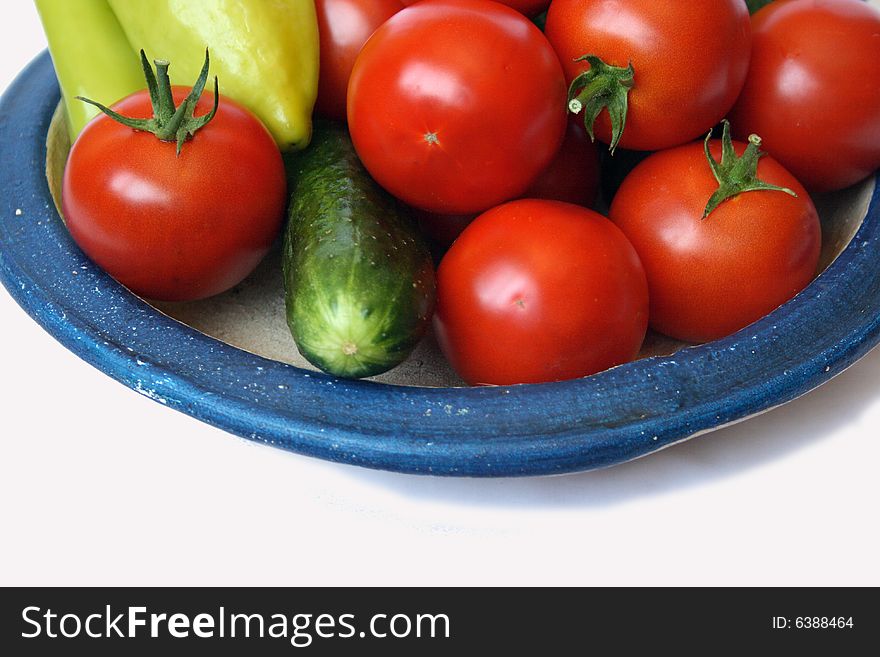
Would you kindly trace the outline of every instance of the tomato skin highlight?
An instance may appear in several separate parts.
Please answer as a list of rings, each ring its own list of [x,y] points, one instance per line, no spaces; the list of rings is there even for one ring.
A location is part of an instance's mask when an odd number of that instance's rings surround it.
[[[601,215],[582,207],[555,201],[525,199],[511,202],[484,213],[466,228],[443,259],[438,270],[438,304],[435,316],[435,331],[444,354],[462,378],[470,384],[512,384],[557,381],[585,376],[634,359],[642,343],[647,327],[648,296],[645,275],[636,252],[618,228]]]
[[[63,180],[62,204],[65,222],[74,240],[93,261],[136,294],[155,300],[178,301],[201,299],[227,290],[242,281],[265,256],[280,230],[286,199],[286,181],[281,156],[268,130],[247,110],[224,96],[214,119],[183,145],[179,158],[174,143],[160,141],[153,134],[131,130],[102,115],[89,123],[71,149]],[[120,101],[112,108],[126,116],[144,118],[153,116],[149,96],[145,90]],[[195,115],[209,113],[214,95],[206,91],[197,105]],[[175,103],[182,102],[190,88],[173,87]]]
[[[400,0],[315,0],[320,38],[320,69],[318,95],[315,110],[322,116],[341,121],[346,120],[347,86],[357,56],[368,39],[379,26],[404,7]]]
[[[748,80],[730,118],[738,137],[743,138],[754,132],[762,136],[765,148],[809,189],[816,191],[833,191],[852,185],[873,173],[880,164],[880,10],[857,0],[777,0],[753,15],[754,45]]]
[[[703,144],[696,143],[650,155],[623,182],[611,206],[610,218],[623,230],[639,254],[646,272],[650,291],[650,324],[656,331],[687,342],[700,343],[722,338],[758,320],[800,292],[815,276],[821,248],[821,230],[817,212],[804,187],[770,156],[760,159],[757,176],[765,182],[794,190],[797,199],[778,191],[745,192],[722,203],[705,220],[701,219],[709,197],[719,188],[703,153]],[[722,155],[719,140],[710,143],[713,157]],[[747,145],[735,141],[735,151],[741,156]]]
[[[576,58],[589,54],[598,56],[607,64],[623,68],[632,63],[635,70],[635,85],[630,92],[628,115],[619,147],[636,150],[658,150],[682,144],[703,135],[721,120],[734,104],[745,80],[750,54],[750,27],[748,10],[743,0],[713,0],[709,2],[659,2],[652,0],[553,0],[548,14],[545,33],[562,62],[569,83],[590,66],[585,62],[574,62]],[[607,110],[603,110],[595,124],[595,135],[605,143],[611,143],[611,126]]]
[[[522,194],[556,154],[564,135],[566,88],[561,66],[548,42],[538,28],[517,11],[488,0],[425,0],[399,12],[376,31],[358,56],[349,85],[348,120],[356,151],[373,177],[391,193],[412,206],[440,214],[474,214]]]

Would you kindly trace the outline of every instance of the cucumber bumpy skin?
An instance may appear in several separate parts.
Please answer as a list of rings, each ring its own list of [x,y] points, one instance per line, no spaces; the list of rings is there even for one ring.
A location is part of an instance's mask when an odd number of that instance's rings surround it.
[[[327,123],[316,126],[311,147],[294,158],[289,222],[285,232],[282,258],[287,320],[298,349],[308,361],[326,373],[347,378],[358,378],[380,374],[402,362],[426,333],[435,302],[435,276],[430,253],[405,209],[370,177],[358,159],[345,126]]]

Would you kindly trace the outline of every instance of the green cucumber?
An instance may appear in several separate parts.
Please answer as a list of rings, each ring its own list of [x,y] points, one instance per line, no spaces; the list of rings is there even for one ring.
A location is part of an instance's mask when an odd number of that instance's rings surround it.
[[[320,370],[340,377],[357,378],[376,375],[391,369],[405,359],[427,331],[435,299],[435,280],[432,258],[407,211],[371,178],[358,159],[344,124],[317,124],[311,146],[292,161],[292,184],[289,222],[285,232],[282,258],[287,321],[300,353]]]

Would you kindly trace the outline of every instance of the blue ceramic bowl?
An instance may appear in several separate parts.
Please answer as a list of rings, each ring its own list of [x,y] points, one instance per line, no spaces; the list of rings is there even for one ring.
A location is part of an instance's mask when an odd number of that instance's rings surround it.
[[[403,472],[469,476],[541,475],[579,471],[625,462],[788,401],[827,381],[866,353],[880,338],[880,192],[875,191],[868,214],[857,234],[835,262],[801,295],[757,323],[723,340],[683,350],[672,357],[644,359],[580,380],[552,384],[478,388],[414,388],[336,379],[256,356],[215,340],[167,317],[127,291],[91,263],[72,242],[55,209],[45,178],[46,133],[60,96],[50,59],[46,52],[29,65],[4,96],[0,108],[0,173],[3,195],[0,217],[0,279],[20,305],[65,346],[115,379],[165,405],[243,437],[323,459]]]

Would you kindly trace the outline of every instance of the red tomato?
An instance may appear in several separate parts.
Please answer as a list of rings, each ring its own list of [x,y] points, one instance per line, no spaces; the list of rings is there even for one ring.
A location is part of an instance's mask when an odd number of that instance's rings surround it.
[[[589,207],[595,202],[598,191],[600,174],[598,154],[594,145],[580,122],[571,121],[563,143],[556,157],[549,166],[523,195],[524,198],[556,200]],[[477,214],[457,215],[444,215],[416,210],[416,216],[423,232],[438,244],[448,247],[475,218]]]
[[[101,114],[87,126],[73,145],[65,170],[62,196],[65,221],[75,241],[92,260],[133,292],[151,299],[175,301],[200,299],[225,291],[243,280],[266,254],[280,230],[286,199],[286,182],[281,156],[269,132],[250,112],[224,96],[214,119],[184,144],[178,158],[175,143],[163,142],[152,134],[132,130]],[[152,116],[150,97],[145,90],[120,101],[112,108],[126,116],[144,118]],[[209,113],[214,96],[206,91],[197,105],[196,115]],[[179,105],[190,88],[174,87],[174,99]]]
[[[634,359],[641,345],[647,328],[648,295],[644,271],[634,250],[619,229],[601,215],[579,206],[547,200],[519,200],[495,208],[478,217],[460,236],[443,259],[438,270],[438,302],[434,325],[442,350],[461,377],[470,384],[507,384],[549,382],[585,376]]]
[[[703,135],[723,118],[735,102],[747,74],[750,49],[750,30],[748,9],[742,0],[716,0],[696,2],[659,2],[651,0],[553,0],[548,14],[545,32],[563,64],[569,83],[591,66],[585,62],[573,60],[588,54],[598,56],[608,65],[624,68],[633,63],[635,84],[629,92],[627,117],[619,144],[623,148],[639,150],[658,150],[682,144]],[[608,110],[603,110],[595,123],[595,136],[606,143],[612,143],[612,133]]]
[[[733,124],[743,138],[754,131],[764,138],[766,149],[811,190],[828,191],[844,188],[866,177],[880,166],[880,11],[858,0],[777,0],[753,15],[754,46],[748,80],[732,115]]]
[[[344,121],[346,117],[347,86],[356,57],[367,40],[378,27],[405,6],[399,0],[315,0],[320,38],[320,73],[316,111],[326,117]]]
[[[530,17],[534,16],[547,9],[551,0],[494,0],[500,3],[511,7]],[[411,5],[421,0],[401,0],[406,5]]]
[[[706,219],[701,219],[709,200],[719,187],[705,156],[702,143],[693,143],[649,156],[625,179],[613,201],[610,216],[631,241],[645,266],[650,292],[650,326],[663,334],[689,342],[705,342],[723,337],[746,326],[780,306],[804,288],[815,275],[820,252],[821,231],[817,212],[806,191],[782,166],[768,156],[760,160],[757,171],[760,180],[795,191],[797,198],[779,191],[750,191],[723,202]],[[715,159],[721,155],[720,141],[712,141],[711,150]],[[736,153],[742,154],[746,145],[735,143]]]
[[[587,207],[592,206],[596,199],[599,187],[600,171],[598,153],[594,144],[587,134],[583,124],[580,120],[571,120],[569,124],[563,143],[556,157],[525,193],[524,197],[562,201]]]
[[[375,32],[356,60],[349,87],[348,110],[349,126],[358,155],[374,178],[394,195],[413,206],[442,214],[475,213],[522,194],[554,157],[564,136],[566,89],[561,67],[550,45],[537,27],[516,11],[489,0],[425,0],[396,14]]]

